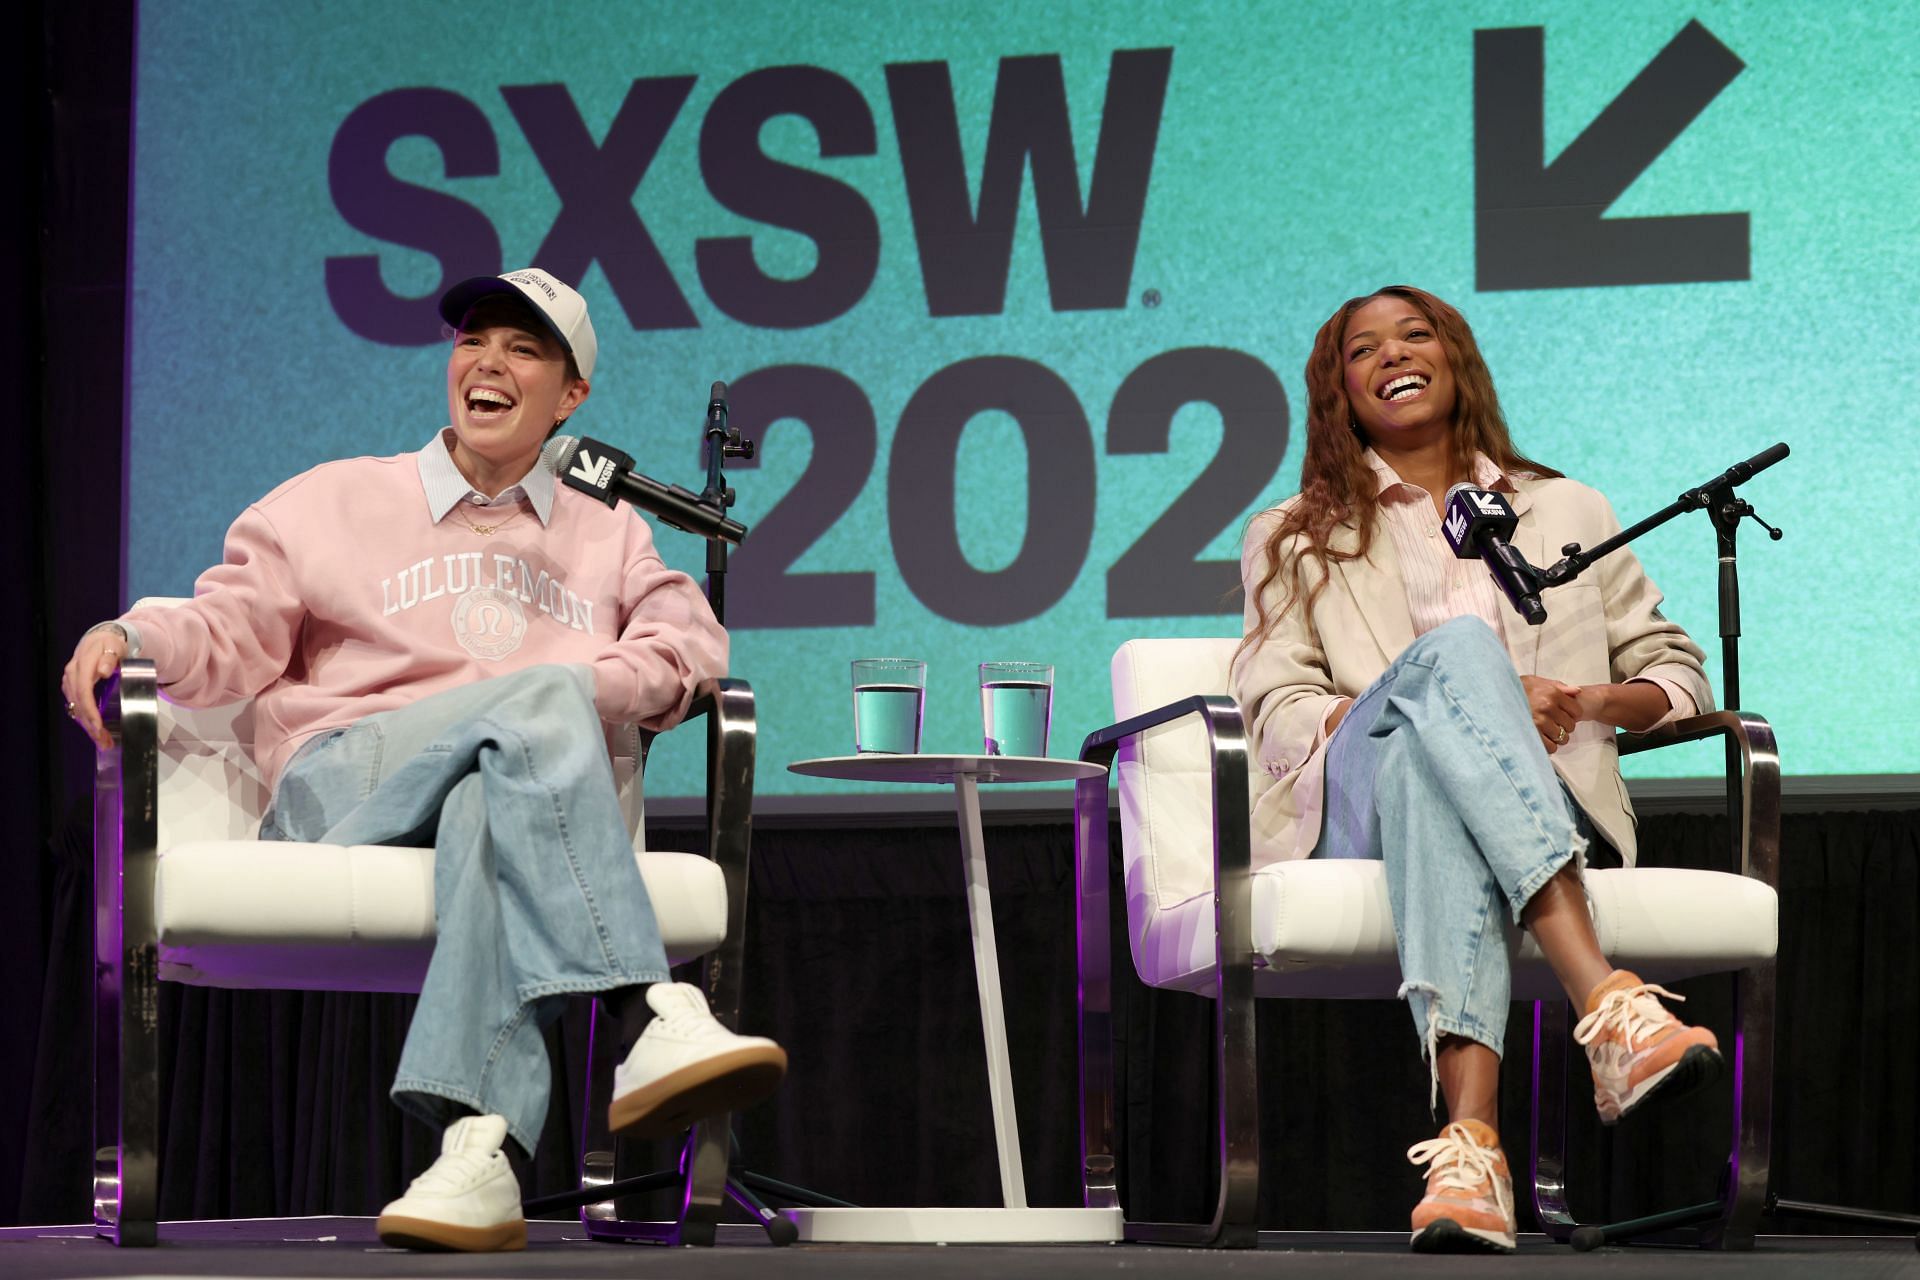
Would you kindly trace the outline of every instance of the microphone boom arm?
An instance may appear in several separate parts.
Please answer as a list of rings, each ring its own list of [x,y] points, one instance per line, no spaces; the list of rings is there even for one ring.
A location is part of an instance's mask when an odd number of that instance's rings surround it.
[[[1576,542],[1563,546],[1563,558],[1539,573],[1542,587],[1554,587],[1571,581],[1598,560],[1653,529],[1690,510],[1706,510],[1722,537],[1730,540],[1732,527],[1743,517],[1750,517],[1767,529],[1772,540],[1780,540],[1782,532],[1763,521],[1745,501],[1734,498],[1732,488],[1789,455],[1789,447],[1783,441],[1726,470],[1721,475],[1680,495],[1674,502],[1584,551]]]

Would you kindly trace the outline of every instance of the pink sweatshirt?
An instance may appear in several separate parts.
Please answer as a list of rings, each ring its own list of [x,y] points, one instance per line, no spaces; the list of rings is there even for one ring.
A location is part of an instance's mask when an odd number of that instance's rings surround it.
[[[727,671],[728,640],[694,581],[659,560],[648,525],[625,507],[612,509],[565,487],[555,489],[546,525],[526,498],[511,521],[474,513],[473,522],[499,521],[498,533],[481,537],[462,516],[469,503],[433,521],[418,453],[328,462],[288,481],[245,510],[228,531],[222,563],[199,576],[192,601],[177,607],[137,608],[127,613],[168,697],[185,705],[208,706],[256,695],[256,757],[270,786],[294,751],[312,735],[480,679],[544,663],[583,663],[594,669],[596,706],[604,721],[660,730],[680,720],[699,682]]]

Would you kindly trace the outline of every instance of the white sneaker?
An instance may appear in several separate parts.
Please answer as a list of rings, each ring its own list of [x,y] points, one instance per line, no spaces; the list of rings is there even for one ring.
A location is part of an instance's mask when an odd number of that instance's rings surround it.
[[[613,1133],[645,1138],[667,1137],[708,1116],[744,1109],[773,1093],[784,1074],[788,1057],[772,1039],[734,1034],[715,1020],[699,988],[685,983],[656,983],[647,988],[646,999],[655,1015],[623,1063],[616,1067],[608,1127]]]
[[[441,1157],[411,1184],[406,1194],[386,1206],[376,1224],[380,1240],[389,1246],[438,1251],[515,1251],[525,1248],[526,1232],[518,1183],[501,1148],[507,1135],[507,1121],[498,1114],[466,1117],[445,1130]]]

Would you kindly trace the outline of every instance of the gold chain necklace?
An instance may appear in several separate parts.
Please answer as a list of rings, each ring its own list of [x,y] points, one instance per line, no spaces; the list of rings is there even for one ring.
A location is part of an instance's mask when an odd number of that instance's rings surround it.
[[[489,537],[524,514],[524,508],[516,508],[512,515],[495,524],[475,524],[465,513],[464,508],[469,504],[462,502],[455,510],[463,524],[477,534]]]

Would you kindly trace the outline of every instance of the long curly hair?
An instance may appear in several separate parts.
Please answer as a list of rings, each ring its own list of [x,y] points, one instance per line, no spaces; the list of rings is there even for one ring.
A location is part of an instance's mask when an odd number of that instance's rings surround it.
[[[1334,562],[1366,558],[1377,533],[1378,484],[1363,455],[1368,443],[1354,416],[1345,390],[1343,336],[1354,312],[1382,296],[1405,300],[1428,320],[1438,337],[1455,380],[1456,396],[1451,440],[1453,472],[1468,476],[1475,453],[1483,453],[1501,470],[1551,478],[1562,474],[1520,454],[1512,443],[1491,376],[1468,323],[1456,308],[1426,291],[1408,285],[1391,285],[1344,302],[1318,331],[1304,371],[1308,390],[1307,439],[1298,498],[1287,505],[1265,542],[1267,569],[1260,582],[1248,585],[1252,600],[1264,601],[1271,585],[1286,574],[1286,595],[1276,606],[1260,605],[1256,624],[1243,641],[1243,648],[1256,645],[1295,603],[1308,607],[1326,583],[1326,571]],[[1352,527],[1359,536],[1353,551],[1335,551],[1328,545],[1336,528]],[[1303,591],[1307,559],[1316,560],[1321,571],[1311,591]],[[1281,555],[1288,542],[1304,535],[1305,545],[1298,555]]]

